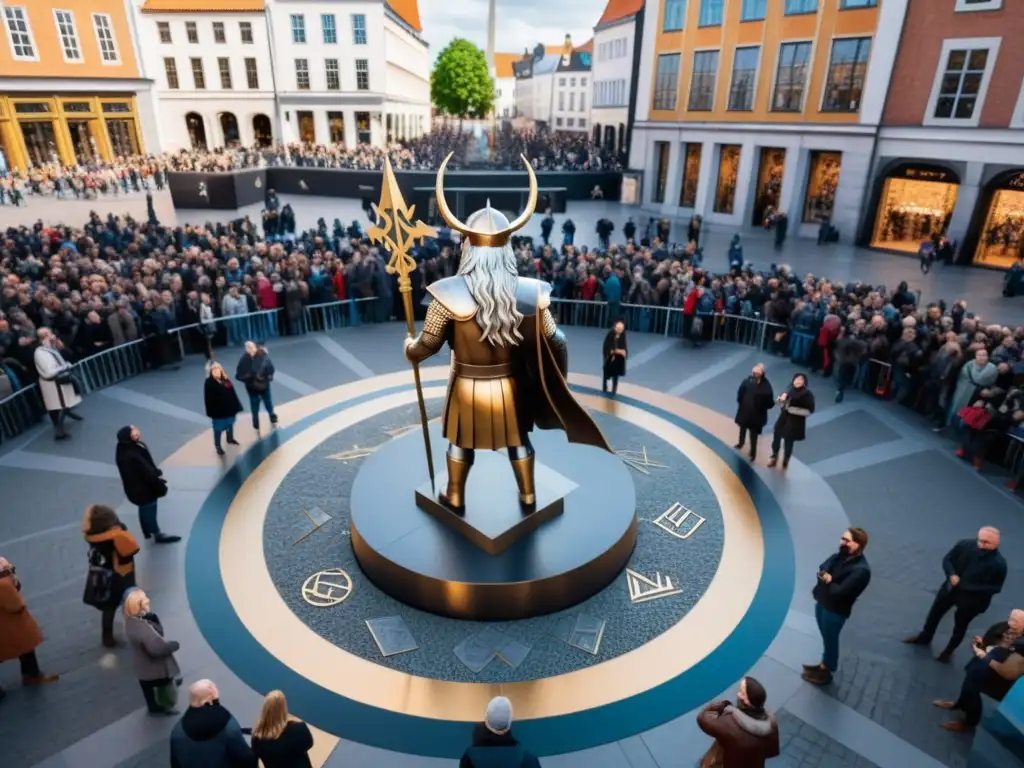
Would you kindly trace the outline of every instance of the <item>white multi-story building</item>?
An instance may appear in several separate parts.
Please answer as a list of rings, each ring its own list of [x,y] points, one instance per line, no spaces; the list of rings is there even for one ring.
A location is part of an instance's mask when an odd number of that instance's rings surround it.
[[[429,50],[422,37],[417,0],[323,0],[203,0],[133,0],[145,76],[156,82],[162,150],[242,144],[288,142],[383,144],[389,136],[395,139],[414,138],[430,129]]]
[[[231,145],[272,144],[281,134],[275,122],[274,75],[263,1],[210,0],[201,4],[171,0],[134,0],[133,13],[144,75],[155,82],[160,149],[165,151]]]
[[[546,53],[544,48],[538,45],[533,52],[514,65],[515,77],[515,106],[517,113],[555,131],[589,131],[591,42],[574,49],[568,36],[560,53]]]
[[[429,94],[429,56],[427,44],[420,36],[421,28],[416,0],[394,2],[358,0],[317,2],[313,0],[269,0],[267,7],[276,72],[278,105],[284,141],[381,145],[389,136],[395,139],[413,138],[429,131],[431,109]]]
[[[515,99],[516,93],[516,80],[513,65],[521,59],[520,54],[502,53],[495,53],[494,71],[495,85],[495,93],[494,114],[497,119],[511,119],[517,116],[517,112]]]
[[[640,31],[642,27],[644,0],[610,0],[594,29],[590,119],[594,142],[611,151],[628,152],[629,109],[637,72],[636,61],[641,42]]]

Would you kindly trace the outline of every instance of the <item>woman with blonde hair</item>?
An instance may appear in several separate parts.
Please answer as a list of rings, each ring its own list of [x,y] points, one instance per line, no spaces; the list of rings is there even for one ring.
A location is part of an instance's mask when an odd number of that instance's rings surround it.
[[[177,696],[176,687],[180,674],[180,669],[173,655],[180,647],[178,642],[165,639],[162,625],[156,614],[152,613],[149,597],[140,589],[134,589],[126,597],[124,603],[125,632],[133,652],[134,667],[150,714],[175,714],[174,706]]]
[[[289,716],[285,695],[279,690],[273,690],[266,695],[262,709],[252,732],[251,744],[253,752],[265,768],[313,768],[308,756],[308,752],[313,746],[313,737],[306,723]]]
[[[83,601],[102,611],[102,642],[105,647],[112,647],[116,645],[113,634],[114,619],[125,592],[136,585],[135,576],[134,556],[139,552],[139,546],[134,536],[130,533],[111,507],[95,504],[86,508],[82,528],[85,540],[90,545],[89,556],[90,569]]]
[[[212,360],[208,366],[208,375],[204,387],[204,397],[206,413],[212,422],[215,450],[220,457],[225,455],[221,442],[221,437],[226,431],[228,444],[238,445],[233,432],[237,414],[243,410],[238,395],[222,365],[218,362]]]

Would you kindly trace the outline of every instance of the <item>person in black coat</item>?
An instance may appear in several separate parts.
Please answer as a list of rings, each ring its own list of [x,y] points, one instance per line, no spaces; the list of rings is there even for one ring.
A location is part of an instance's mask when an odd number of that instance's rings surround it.
[[[484,722],[476,725],[473,732],[472,743],[465,751],[459,763],[459,768],[541,768],[537,758],[523,748],[511,733],[512,720],[512,704],[506,697],[498,696],[489,701]]]
[[[243,409],[236,391],[221,364],[215,361],[210,364],[209,373],[204,385],[204,397],[206,414],[212,421],[215,448],[218,455],[225,455],[221,442],[221,437],[226,431],[228,444],[238,445],[233,432],[236,417]]]
[[[281,690],[273,690],[266,695],[262,709],[252,732],[251,744],[254,755],[262,762],[263,768],[312,768],[308,753],[314,744],[313,736],[307,724],[290,716],[288,712],[286,698]]]
[[[823,655],[820,664],[805,665],[802,676],[805,681],[818,685],[830,684],[838,667],[840,632],[851,614],[854,603],[870,582],[871,574],[864,552],[868,542],[868,535],[864,529],[854,527],[844,531],[838,552],[832,555],[821,564],[812,594],[816,602],[815,616],[823,642]]]
[[[626,362],[628,355],[628,346],[625,331],[625,323],[621,320],[616,320],[612,328],[606,335],[603,345],[603,382],[602,387],[604,394],[608,393],[608,380],[611,379],[612,383],[611,393],[613,397],[617,392],[618,379],[626,375]]]
[[[137,427],[129,425],[118,430],[115,460],[127,499],[139,508],[140,525],[146,539],[154,538],[157,543],[173,543],[179,541],[181,537],[162,533],[157,522],[158,500],[167,494],[167,484],[146,446],[141,440],[141,434]]]
[[[244,383],[249,397],[253,428],[259,434],[259,410],[261,401],[269,415],[271,426],[277,425],[278,420],[273,404],[271,389],[275,369],[266,349],[252,341],[245,341],[245,351],[240,359],[236,372],[236,379]]]
[[[805,375],[798,373],[794,377],[788,390],[779,395],[777,401],[782,407],[782,411],[773,429],[772,454],[767,467],[773,467],[777,465],[780,448],[784,446],[782,467],[786,469],[792,455],[795,442],[804,440],[806,435],[806,420],[815,410],[814,396],[807,387]]]
[[[738,443],[734,446],[738,451],[744,447],[748,431],[751,438],[749,457],[751,461],[756,460],[758,439],[767,422],[768,412],[774,405],[774,394],[770,383],[765,376],[765,369],[763,363],[758,363],[753,367],[751,376],[742,382],[737,393],[737,410],[735,421],[739,428]]]
[[[962,539],[947,553],[942,562],[946,578],[936,594],[922,630],[918,634],[905,638],[903,643],[925,645],[930,644],[941,619],[950,609],[955,609],[953,630],[945,648],[938,657],[938,661],[949,662],[953,653],[963,640],[972,620],[987,610],[993,596],[1001,592],[1007,573],[1007,564],[999,550],[1000,532],[991,526],[979,529],[976,539]]]

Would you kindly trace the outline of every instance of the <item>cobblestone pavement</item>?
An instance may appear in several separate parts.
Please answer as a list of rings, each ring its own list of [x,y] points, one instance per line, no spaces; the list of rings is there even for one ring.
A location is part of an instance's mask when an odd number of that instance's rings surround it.
[[[779,725],[781,754],[778,760],[772,761],[771,766],[782,768],[878,768],[875,764],[854,752],[784,709],[776,712],[776,718]]]

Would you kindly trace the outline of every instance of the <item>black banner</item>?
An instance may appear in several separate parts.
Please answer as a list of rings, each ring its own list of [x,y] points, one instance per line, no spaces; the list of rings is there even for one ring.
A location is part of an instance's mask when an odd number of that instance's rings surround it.
[[[227,173],[172,172],[167,175],[175,208],[223,210],[233,210],[255,203],[262,203],[269,188],[286,195],[306,195],[378,201],[380,197],[382,171],[288,167],[272,167],[264,169],[244,170]],[[621,198],[622,172],[536,172],[541,196],[547,194],[556,213],[563,209],[567,201],[592,199],[594,187],[599,188],[605,200],[617,201]],[[524,170],[510,171],[448,171],[445,176],[445,186],[451,199],[470,193],[491,194],[495,199],[500,192],[512,196],[501,198],[509,203],[526,193],[528,178]],[[422,205],[437,180],[434,171],[396,171],[396,178],[407,202]],[[462,207],[451,202],[453,212]],[[538,201],[538,211],[544,210]]]

